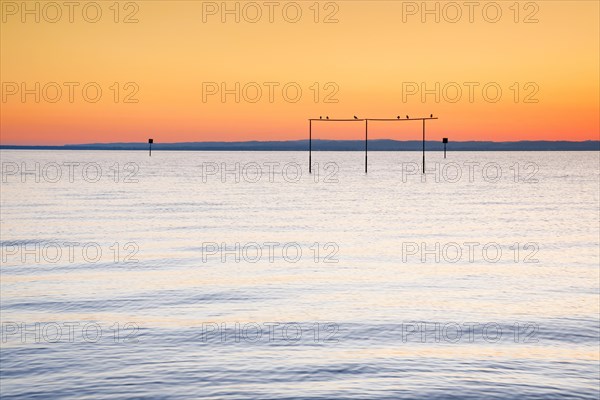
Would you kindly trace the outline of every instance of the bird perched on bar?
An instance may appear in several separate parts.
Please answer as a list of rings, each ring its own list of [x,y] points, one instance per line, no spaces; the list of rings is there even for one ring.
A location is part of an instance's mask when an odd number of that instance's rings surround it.
[[[355,121],[357,118],[358,120],[357,116],[354,116]]]
[[[322,116],[320,116],[319,119],[322,119]]]
[[[406,115],[406,119],[409,119],[409,117],[410,116]]]
[[[400,116],[397,116],[397,119],[400,119]]]
[[[329,118],[327,115],[326,117],[327,121]]]
[[[433,118],[433,114],[430,114],[430,118]]]

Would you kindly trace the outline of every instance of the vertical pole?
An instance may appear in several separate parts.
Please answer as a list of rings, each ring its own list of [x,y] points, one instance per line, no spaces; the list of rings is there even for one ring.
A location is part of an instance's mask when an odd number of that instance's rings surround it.
[[[444,143],[444,159],[446,159],[446,143]]]
[[[312,121],[313,120],[309,119],[309,174],[312,173],[311,158],[312,160]]]
[[[368,165],[368,121],[369,120],[365,119],[365,173],[367,173]]]
[[[151,158],[151,151],[152,143],[149,143],[149,155]]]
[[[424,175],[425,171],[425,120],[423,117],[422,124],[423,122],[422,131],[422,155],[423,161],[422,172]]]

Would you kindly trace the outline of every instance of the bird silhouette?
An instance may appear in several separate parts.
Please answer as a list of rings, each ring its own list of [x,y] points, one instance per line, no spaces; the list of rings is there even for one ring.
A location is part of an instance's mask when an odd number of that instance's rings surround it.
[[[397,119],[400,119],[400,116],[397,116]]]
[[[433,114],[430,114],[430,118],[433,118]]]
[[[326,117],[327,121],[329,118],[327,115]]]
[[[357,116],[354,116],[354,119],[358,119]]]
[[[406,119],[409,119],[409,117],[410,116],[406,115]]]
[[[319,119],[322,119],[322,116],[320,116]]]

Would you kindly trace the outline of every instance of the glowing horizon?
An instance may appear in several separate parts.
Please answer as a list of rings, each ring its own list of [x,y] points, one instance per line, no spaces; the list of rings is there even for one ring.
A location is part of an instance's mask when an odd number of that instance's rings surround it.
[[[40,22],[35,22],[36,15],[23,13],[20,2],[2,1],[1,50],[2,92],[0,122],[0,145],[56,145],[82,143],[145,142],[150,136],[158,143],[226,141],[272,141],[301,140],[307,138],[307,119],[328,115],[332,118],[384,118],[436,115],[441,119],[427,125],[428,141],[449,137],[455,141],[598,140],[600,134],[599,107],[599,3],[586,1],[537,3],[522,1],[517,9],[501,1],[501,18],[492,23],[495,9],[486,1],[471,10],[461,5],[461,18],[454,22],[458,9],[447,2],[428,3],[429,10],[420,10],[422,2],[319,2],[282,2],[271,10],[258,1],[259,8],[249,8],[246,3],[228,2],[229,11],[238,9],[240,22],[235,22],[236,15],[224,13],[219,2],[121,2],[118,12],[101,2],[102,17],[93,24],[93,9],[83,18],[82,7],[74,9],[71,23],[66,6],[61,11],[62,17],[55,22],[57,11],[38,1]],[[420,140],[420,124],[370,126],[369,139]],[[361,140],[363,127],[331,124],[313,132],[313,139]],[[293,23],[295,7],[298,3],[303,17]],[[97,87],[103,92],[94,103]]]

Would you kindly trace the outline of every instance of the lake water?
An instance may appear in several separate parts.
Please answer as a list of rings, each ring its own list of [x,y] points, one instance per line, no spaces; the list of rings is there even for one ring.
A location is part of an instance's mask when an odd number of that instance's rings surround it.
[[[3,398],[347,398],[359,399],[446,398],[564,398],[597,399],[599,395],[599,235],[599,152],[468,152],[428,153],[426,181],[422,182],[420,152],[370,152],[368,174],[364,174],[364,153],[313,152],[313,174],[308,174],[306,152],[153,152],[85,151],[2,151],[1,201],[1,390]]]

